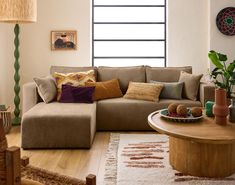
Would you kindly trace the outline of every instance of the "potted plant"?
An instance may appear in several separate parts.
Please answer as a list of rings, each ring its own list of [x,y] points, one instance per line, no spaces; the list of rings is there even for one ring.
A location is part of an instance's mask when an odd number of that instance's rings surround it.
[[[224,54],[219,53],[214,51],[210,51],[208,55],[211,61],[215,66],[214,70],[212,71],[210,75],[213,80],[213,81],[217,88],[216,87],[215,94],[215,104],[213,107],[213,112],[215,116],[215,122],[223,125],[227,123],[227,116],[229,111],[228,106],[227,99],[230,99],[232,96],[232,89],[233,85],[235,85],[234,71],[235,67],[235,60],[231,63],[227,64],[227,56]]]
[[[232,88],[234,84],[235,86],[235,73],[233,72],[235,68],[235,59],[232,63],[228,64],[227,63],[227,56],[223,54],[215,52],[216,51],[210,51],[208,55],[211,61],[215,66],[214,70],[212,71],[210,75],[213,80],[213,81],[216,86],[216,87],[221,88],[226,90],[226,94],[227,98],[231,98],[232,96]]]

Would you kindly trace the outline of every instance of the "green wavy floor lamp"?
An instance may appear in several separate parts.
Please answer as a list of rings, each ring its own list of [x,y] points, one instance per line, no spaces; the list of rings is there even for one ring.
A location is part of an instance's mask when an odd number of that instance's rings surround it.
[[[19,24],[24,23],[29,23],[36,22],[37,18],[37,0],[0,0],[0,22],[13,23],[15,24],[14,32],[15,34],[15,38],[14,42],[15,46],[14,57],[15,55],[15,61],[14,65],[15,71],[14,77],[15,83],[14,89],[15,95],[14,102],[15,106],[14,113],[13,125],[19,125],[21,121],[20,116],[20,95],[19,97],[20,89],[20,76],[19,71],[20,67],[19,58],[20,54],[19,53],[19,37],[20,29]]]

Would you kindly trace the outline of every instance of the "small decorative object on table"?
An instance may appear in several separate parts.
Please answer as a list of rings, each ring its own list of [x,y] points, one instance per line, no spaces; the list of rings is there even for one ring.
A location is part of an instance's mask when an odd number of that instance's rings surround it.
[[[229,112],[227,100],[231,98],[232,94],[233,85],[235,85],[235,75],[234,71],[235,67],[235,60],[227,65],[226,63],[227,61],[227,56],[223,54],[214,51],[210,51],[208,55],[212,63],[216,66],[212,72],[210,74],[213,80],[213,81],[217,88],[215,91],[215,104],[213,107],[213,112],[215,116],[215,122],[218,124],[222,125],[226,125],[227,123],[227,116]]]
[[[213,113],[215,116],[215,123],[219,124],[220,125],[226,125],[227,123],[227,118],[229,111],[228,104],[227,106],[226,90],[222,88],[217,88],[215,91],[215,103],[213,107]]]
[[[214,115],[212,109],[213,111],[213,108],[214,102],[210,101],[207,101],[205,105],[205,112],[208,117],[213,117]]]
[[[3,121],[3,125],[5,133],[5,134],[9,133],[12,126],[11,121],[11,108],[9,107],[4,110],[5,111],[0,110],[0,119],[1,117]]]
[[[0,111],[6,111],[7,109],[5,105],[0,105]]]
[[[202,112],[202,108],[200,107],[196,107],[188,108],[185,106],[184,105],[170,104],[168,107],[168,109],[163,109],[159,111],[161,116],[162,117],[168,120],[170,120],[176,122],[194,122],[199,120],[202,118],[203,118]]]
[[[235,123],[235,99],[231,99],[231,105],[229,107],[229,121],[233,123]]]

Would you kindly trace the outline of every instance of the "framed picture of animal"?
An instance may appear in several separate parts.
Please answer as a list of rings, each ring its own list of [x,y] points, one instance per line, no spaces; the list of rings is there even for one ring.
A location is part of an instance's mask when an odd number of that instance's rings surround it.
[[[77,50],[77,31],[73,30],[69,30],[65,31],[61,30],[63,31],[51,31],[51,50]]]

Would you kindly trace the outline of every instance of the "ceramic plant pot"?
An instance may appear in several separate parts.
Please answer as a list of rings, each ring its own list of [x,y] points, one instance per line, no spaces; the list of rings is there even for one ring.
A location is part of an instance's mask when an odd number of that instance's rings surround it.
[[[229,111],[228,104],[227,106],[226,90],[221,88],[219,88],[215,90],[215,103],[213,107],[213,113],[215,117],[215,122],[220,125],[226,125],[227,123],[227,118]]]
[[[235,99],[231,99],[231,105],[229,107],[229,121],[233,123],[235,123]]]

